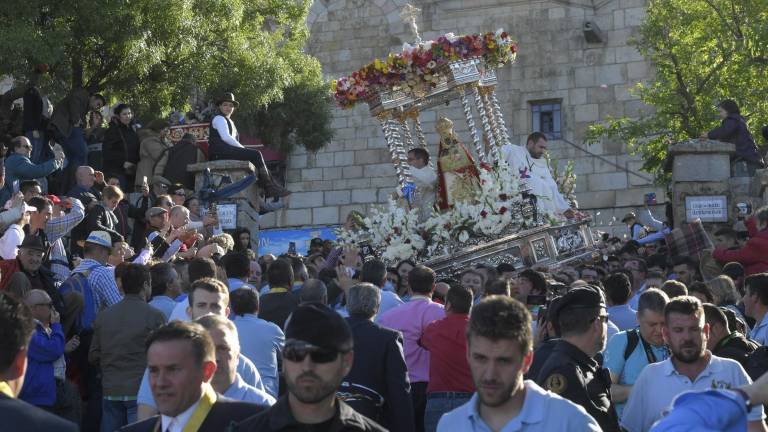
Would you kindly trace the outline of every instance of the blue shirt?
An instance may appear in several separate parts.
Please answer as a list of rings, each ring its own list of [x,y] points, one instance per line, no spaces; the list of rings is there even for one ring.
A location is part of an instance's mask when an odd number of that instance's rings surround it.
[[[734,388],[751,383],[750,379],[740,364],[733,360],[710,355],[710,361],[706,368],[692,381],[688,377],[678,373],[670,359],[648,365],[641,373],[634,385],[623,411],[620,425],[630,432],[646,432],[667,411],[675,397],[687,391],[694,390],[704,390]],[[764,418],[762,404],[752,408],[747,417],[749,421],[758,421]]]
[[[381,298],[380,306],[378,312],[377,317],[381,315],[387,311],[404,303],[397,294],[391,291],[387,291],[383,290],[380,290]]]
[[[244,288],[246,288],[254,290],[255,288],[251,285],[245,282],[238,278],[228,278],[228,285],[229,291],[230,293],[237,289]]]
[[[241,378],[239,374],[236,374],[235,380],[231,386],[223,393],[223,396],[238,401],[249,402],[266,407],[269,407],[275,404],[276,400],[273,396],[248,384]]]
[[[627,304],[621,305],[611,306],[606,309],[610,320],[612,322],[622,331],[633,329],[637,326],[636,310]]]
[[[546,391],[530,380],[524,380],[526,394],[520,413],[502,428],[500,432],[524,431],[529,432],[536,432],[567,431],[571,432],[592,431],[601,431],[598,423],[581,407],[553,393]],[[443,415],[438,424],[437,432],[492,432],[483,420],[478,412],[478,397],[476,392],[467,403]]]
[[[163,295],[159,295],[154,297],[148,304],[162,312],[165,316],[167,321],[169,321],[174,308],[176,307],[177,303],[175,300]]]
[[[649,363],[641,341],[639,341],[637,346],[625,361],[624,357],[624,353],[628,343],[627,331],[622,331],[610,338],[606,348],[603,353],[604,357],[603,366],[619,378],[618,384],[625,385],[633,385],[642,371]],[[656,356],[656,361],[662,361],[669,357],[668,350],[663,346],[658,347],[650,344],[652,353]],[[625,403],[615,403],[616,409],[618,416],[621,417]]]
[[[726,390],[708,390],[696,392],[692,391],[683,393],[676,398],[669,414],[654,424],[651,430],[653,432],[669,432],[686,431],[709,432],[713,431],[732,432],[742,432],[747,430],[747,415],[746,404],[743,398],[735,392]]]
[[[637,310],[639,307],[639,298],[642,293],[647,289],[647,284],[644,282],[642,286],[633,294],[628,303],[628,304],[632,309]]]
[[[283,332],[277,325],[259,318],[252,314],[246,314],[242,316],[235,316],[233,322],[237,329],[241,352],[244,356],[253,361],[258,370],[267,393],[277,398],[279,377],[278,372],[278,361],[285,339]]]
[[[236,373],[243,378],[244,382],[260,390],[264,391],[264,387],[258,372],[253,363],[241,354],[239,357],[239,361]],[[149,370],[145,369],[137,396],[137,404],[141,404],[149,406],[156,409],[157,406],[151,391],[149,380]]]
[[[754,328],[750,331],[749,335],[751,339],[752,339],[761,345],[768,345],[768,312],[760,322],[755,324]]]

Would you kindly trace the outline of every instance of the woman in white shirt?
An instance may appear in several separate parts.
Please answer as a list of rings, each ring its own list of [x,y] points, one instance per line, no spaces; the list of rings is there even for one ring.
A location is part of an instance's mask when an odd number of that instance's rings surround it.
[[[260,151],[246,148],[239,142],[239,135],[231,116],[235,109],[239,104],[232,93],[226,93],[216,102],[220,113],[213,118],[209,131],[209,159],[213,161],[227,159],[249,161],[256,167],[258,183],[267,197],[281,197],[286,196],[291,193],[275,182],[268,170]]]

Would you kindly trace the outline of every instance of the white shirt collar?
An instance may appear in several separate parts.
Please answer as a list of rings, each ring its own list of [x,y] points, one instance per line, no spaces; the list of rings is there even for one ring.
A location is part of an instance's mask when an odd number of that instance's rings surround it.
[[[161,430],[167,432],[182,432],[184,428],[197,408],[200,403],[200,398],[195,403],[186,410],[175,417],[170,417],[165,415],[161,415]],[[167,429],[172,420],[174,423],[171,429]]]

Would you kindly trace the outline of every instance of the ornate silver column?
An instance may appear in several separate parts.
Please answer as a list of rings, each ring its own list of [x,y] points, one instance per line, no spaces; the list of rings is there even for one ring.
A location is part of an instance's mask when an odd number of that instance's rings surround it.
[[[480,162],[487,162],[482,144],[478,136],[469,101],[467,95],[467,91],[463,85],[457,88],[461,95],[461,100],[467,123],[478,158]]]
[[[486,160],[491,159],[498,160],[497,144],[494,132],[491,127],[488,117],[483,99],[479,89],[476,85],[473,89],[476,107],[480,115],[483,130],[488,141],[489,147],[486,153]]]
[[[395,121],[390,119],[388,115],[383,114],[378,116],[387,144],[391,156],[392,162],[395,168],[398,181],[401,188],[410,182],[410,174],[408,168],[407,159],[405,155],[402,151],[402,144],[400,136],[397,130],[399,126]]]
[[[501,109],[494,89],[492,89],[489,94],[489,98],[493,108],[493,112],[499,127],[503,140],[504,144],[511,144],[509,134],[507,128],[505,124],[503,113]]]

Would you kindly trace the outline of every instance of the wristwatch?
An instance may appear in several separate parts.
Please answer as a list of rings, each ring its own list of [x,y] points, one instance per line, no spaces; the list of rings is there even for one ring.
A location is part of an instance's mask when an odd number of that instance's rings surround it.
[[[743,389],[739,388],[733,388],[735,389],[730,389],[740,395],[744,400],[745,402],[747,411],[749,411],[752,409],[752,405],[751,400],[749,396]]]

